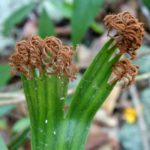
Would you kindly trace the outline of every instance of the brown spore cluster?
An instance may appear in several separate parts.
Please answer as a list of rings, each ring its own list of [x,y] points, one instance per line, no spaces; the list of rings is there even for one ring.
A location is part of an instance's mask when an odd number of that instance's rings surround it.
[[[34,69],[38,69],[41,73],[45,73],[47,75],[56,75],[59,77],[65,76],[70,80],[72,80],[76,78],[76,74],[78,71],[77,66],[72,62],[75,55],[75,52],[71,46],[64,45],[61,40],[53,36],[47,37],[45,39],[41,39],[40,37],[35,35],[30,38],[26,40],[19,41],[16,45],[16,52],[12,55],[10,56],[9,61],[10,64],[13,69],[11,69],[15,72],[19,71],[25,75],[28,79],[32,79]]]
[[[112,36],[110,34],[111,31],[115,31],[116,33],[112,37],[115,41],[120,51],[120,53],[128,53],[131,57],[131,59],[135,59],[136,57],[136,51],[141,45],[144,35],[144,30],[143,23],[139,22],[138,19],[137,19],[128,12],[123,12],[118,14],[112,15],[107,15],[104,19],[105,24],[108,29],[108,35]]]
[[[132,84],[133,83],[134,83],[136,75],[138,74],[138,66],[137,66],[133,64],[132,64],[130,60],[126,58],[125,58],[121,60],[113,66],[112,70],[114,74],[114,79],[110,82],[114,83],[112,82],[116,82],[116,81],[121,79],[123,82],[123,87],[126,87]]]
[[[126,53],[130,55],[132,61],[133,60],[137,57],[137,50],[141,45],[143,40],[144,34],[144,30],[143,23],[139,22],[138,19],[137,19],[128,12],[121,12],[123,13],[108,15],[104,18],[104,22],[106,26],[108,29],[108,36],[110,36],[115,42],[119,50],[121,55],[125,54]],[[132,84],[135,80],[135,78],[138,73],[138,66],[135,65],[131,63],[131,61],[127,58],[121,60],[114,65],[112,69],[113,75],[114,75],[112,81],[111,79],[111,83],[113,83],[119,80],[122,80],[124,84],[123,87],[125,87]]]

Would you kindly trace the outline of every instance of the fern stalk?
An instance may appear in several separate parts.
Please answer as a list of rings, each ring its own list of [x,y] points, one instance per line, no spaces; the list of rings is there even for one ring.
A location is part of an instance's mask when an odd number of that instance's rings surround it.
[[[24,90],[26,97],[31,125],[31,132],[32,150],[80,150],[84,149],[84,147],[91,123],[94,116],[96,112],[102,104],[113,88],[115,84],[109,85],[108,80],[112,72],[111,67],[112,69],[113,64],[117,62],[121,55],[116,55],[113,59],[112,56],[116,50],[116,46],[114,45],[112,40],[109,40],[97,55],[85,73],[76,90],[71,102],[70,109],[66,112],[64,112],[64,108],[67,92],[68,80],[66,77],[60,78],[55,75],[48,76],[43,73],[40,73],[40,77],[36,69],[34,71],[34,76],[32,79],[28,79],[22,74],[22,78]]]
[[[60,79],[55,76],[53,76],[49,77],[42,74],[40,77],[34,76],[34,79],[30,80],[27,80],[25,76],[23,74],[22,77],[23,85],[26,97],[29,113],[31,125],[32,148],[32,150],[46,150],[55,149],[57,139],[61,133],[59,125],[60,125],[63,119],[64,115],[64,103],[66,96],[68,81],[66,78],[62,79],[63,78]]]

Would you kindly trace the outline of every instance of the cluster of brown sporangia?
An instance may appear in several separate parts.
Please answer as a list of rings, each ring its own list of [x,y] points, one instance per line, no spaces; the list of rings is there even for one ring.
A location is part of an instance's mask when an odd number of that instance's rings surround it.
[[[105,24],[108,29],[108,35],[112,38],[113,38],[116,44],[120,51],[120,54],[128,53],[130,55],[131,59],[132,60],[136,58],[136,52],[137,50],[141,45],[144,35],[144,30],[143,23],[140,22],[133,16],[128,12],[124,12],[114,15],[107,15],[104,19]],[[133,83],[138,72],[138,66],[132,64],[130,60],[126,58],[125,58],[121,60],[113,66],[113,72],[115,76],[115,77],[113,80],[113,82],[120,80],[123,80],[124,82],[124,86],[127,86]],[[115,32],[114,35],[110,35],[110,32]]]
[[[53,36],[42,39],[38,36],[34,36],[29,39],[21,41],[16,44],[16,52],[9,58],[10,64],[15,70],[22,72],[27,78],[31,79],[33,75],[33,71],[36,67],[39,71],[50,75],[54,74],[60,76],[64,75],[73,81],[78,70],[75,64],[72,63],[72,60],[75,54],[71,46],[67,46],[63,44],[61,40]],[[143,23],[140,22],[128,12],[125,12],[114,15],[107,15],[104,19],[105,24],[108,29],[108,35],[112,37],[120,51],[120,54],[128,53],[131,57],[132,60],[136,58],[136,50],[140,47],[144,36],[144,32]],[[127,86],[134,82],[136,76],[138,71],[138,67],[132,64],[130,60],[126,58],[124,58],[114,65],[112,70],[115,77],[112,82],[115,82],[122,79],[124,82],[124,86]],[[110,31],[115,31],[115,35],[110,35]]]
[[[36,36],[33,36],[29,39],[21,41],[16,44],[16,51],[9,59],[10,64],[13,69],[13,70],[22,72],[28,79],[32,79],[33,75],[33,71],[36,67],[40,72],[46,73],[48,75],[52,75],[54,74],[60,77],[64,75],[69,79],[71,80],[75,79],[76,74],[78,70],[75,64],[72,63],[72,60],[75,54],[72,47],[71,46],[67,46],[62,43],[62,41],[55,37],[51,36],[44,39],[42,39],[38,36],[34,35]]]

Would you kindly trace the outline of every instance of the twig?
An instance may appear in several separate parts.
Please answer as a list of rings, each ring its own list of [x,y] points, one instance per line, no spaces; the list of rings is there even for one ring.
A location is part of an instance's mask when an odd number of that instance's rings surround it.
[[[150,78],[150,72],[140,75],[139,74],[136,78],[136,81],[139,81]]]
[[[139,81],[150,78],[150,73],[144,73],[146,74],[138,75],[135,79],[135,81]],[[117,84],[119,86],[124,84],[124,82],[122,81]]]
[[[4,98],[2,99],[7,98],[15,98],[19,97],[24,98],[24,94],[20,92],[11,92],[13,93],[9,92],[11,93],[7,92],[9,93],[0,93],[0,99]]]
[[[141,131],[142,138],[143,142],[143,147],[144,149],[142,150],[150,150],[149,144],[149,140],[148,136],[147,132],[148,133],[146,125],[144,120],[143,113],[141,109],[141,106],[139,97],[138,92],[135,85],[131,85],[133,86],[130,86],[129,90],[133,101],[134,106],[136,110],[138,117],[138,121]]]
[[[21,103],[25,102],[25,98],[23,93],[20,92],[16,93],[12,92],[14,93],[0,93],[0,99],[6,99],[4,100],[0,100],[0,106],[8,105]],[[74,93],[74,89],[69,89],[68,91],[68,95],[70,95]]]
[[[25,99],[12,99],[10,100],[1,100],[0,102],[0,106],[8,105],[12,104],[10,105],[17,104],[25,102]]]

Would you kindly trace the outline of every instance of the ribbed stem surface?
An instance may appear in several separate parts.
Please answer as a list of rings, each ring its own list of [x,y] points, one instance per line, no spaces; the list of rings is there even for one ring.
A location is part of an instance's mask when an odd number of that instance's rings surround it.
[[[67,79],[61,79],[55,76],[48,77],[48,76],[42,74],[40,77],[34,76],[34,79],[30,80],[27,80],[22,74],[22,79],[28,107],[31,124],[32,147],[32,150],[55,150],[58,143],[58,138],[61,133],[60,128],[64,115],[64,104],[66,96],[68,81]]]

